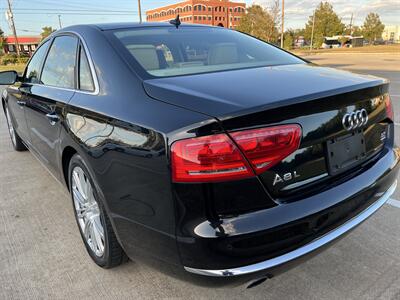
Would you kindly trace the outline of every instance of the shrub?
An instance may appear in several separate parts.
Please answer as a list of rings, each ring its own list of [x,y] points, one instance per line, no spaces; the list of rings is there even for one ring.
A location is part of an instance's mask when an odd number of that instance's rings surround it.
[[[24,64],[26,64],[28,62],[29,58],[29,56],[22,56],[18,58],[17,59],[17,63]]]
[[[3,56],[2,56],[0,60],[0,62],[2,65],[15,64],[17,61],[17,56],[14,54],[7,54]]]

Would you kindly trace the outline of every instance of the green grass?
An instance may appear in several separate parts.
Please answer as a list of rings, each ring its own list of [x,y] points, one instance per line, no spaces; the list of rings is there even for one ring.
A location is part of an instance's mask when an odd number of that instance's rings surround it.
[[[0,71],[3,71],[14,70],[21,74],[22,73],[23,73],[25,68],[25,64],[13,64],[9,65],[0,65]]]

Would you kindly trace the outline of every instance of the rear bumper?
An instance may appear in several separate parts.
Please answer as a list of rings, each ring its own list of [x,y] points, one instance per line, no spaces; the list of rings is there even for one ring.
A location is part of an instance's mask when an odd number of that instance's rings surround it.
[[[383,149],[378,159],[364,170],[360,171],[357,175],[340,182],[319,193],[294,202],[279,204],[273,207],[252,212],[218,219],[211,221],[196,214],[199,210],[195,200],[186,205],[177,232],[177,241],[181,262],[188,274],[205,279],[228,278],[232,281],[233,277],[243,279],[277,275],[318,252],[353,229],[374,213],[385,203],[396,188],[399,165],[400,149],[388,146]]]
[[[353,229],[364,221],[373,214],[386,203],[395,190],[397,185],[397,179],[384,194],[375,202],[362,212],[340,226],[315,240],[297,249],[282,255],[257,263],[240,267],[216,270],[208,269],[200,269],[188,267],[183,267],[187,271],[196,274],[217,277],[224,277],[244,275],[269,270],[290,262],[310,253],[330,243]]]

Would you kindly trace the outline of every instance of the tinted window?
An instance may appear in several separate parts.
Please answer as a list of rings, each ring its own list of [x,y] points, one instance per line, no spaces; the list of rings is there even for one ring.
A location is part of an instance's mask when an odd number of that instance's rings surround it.
[[[74,88],[74,79],[76,56],[77,45],[78,41],[77,38],[70,36],[59,36],[61,37],[56,37],[50,49],[44,65],[41,77],[41,82],[47,85],[66,88]]]
[[[94,90],[94,86],[92,76],[90,69],[89,63],[83,47],[81,47],[80,50],[80,55],[79,76],[79,86],[81,90],[89,91],[93,91]]]
[[[35,83],[39,83],[39,80],[40,68],[49,45],[49,41],[47,41],[39,47],[36,51],[30,61],[26,69],[25,78],[25,82]]]
[[[236,31],[209,27],[181,27],[177,30],[172,27],[146,28],[139,28],[114,31],[114,34],[145,71],[154,76],[170,76],[190,74],[255,67],[304,63],[303,61],[279,49],[259,40]],[[171,60],[166,60],[165,49],[169,49]]]

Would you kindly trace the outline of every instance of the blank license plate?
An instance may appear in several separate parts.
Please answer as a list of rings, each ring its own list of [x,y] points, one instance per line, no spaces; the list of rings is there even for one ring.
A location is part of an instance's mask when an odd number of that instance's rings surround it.
[[[343,172],[359,164],[365,159],[366,155],[365,139],[362,131],[357,131],[345,136],[343,136],[329,140],[327,143],[328,169],[330,175],[335,175],[339,173]]]

